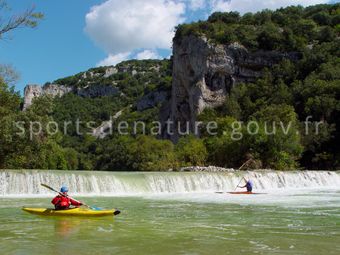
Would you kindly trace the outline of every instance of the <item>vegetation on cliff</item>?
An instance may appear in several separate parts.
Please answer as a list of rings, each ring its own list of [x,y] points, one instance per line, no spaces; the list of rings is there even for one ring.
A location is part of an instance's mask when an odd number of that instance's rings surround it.
[[[176,35],[174,41],[180,41],[183,36],[192,35],[199,36],[203,35],[215,42],[221,44],[229,44],[235,42],[239,42],[248,49],[256,51],[260,49],[264,50],[295,51],[304,51],[308,45],[313,45],[325,42],[332,42],[339,36],[340,30],[340,4],[326,5],[317,5],[304,8],[300,6],[293,6],[279,9],[275,11],[265,10],[255,13],[247,13],[242,16],[237,12],[222,13],[218,12],[212,14],[207,21],[201,21],[190,24],[185,24],[178,26]]]

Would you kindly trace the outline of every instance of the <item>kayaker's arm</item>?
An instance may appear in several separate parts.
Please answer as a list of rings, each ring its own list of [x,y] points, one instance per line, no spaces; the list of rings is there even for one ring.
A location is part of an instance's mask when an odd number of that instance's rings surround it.
[[[82,202],[78,201],[75,200],[70,198],[71,205],[76,206],[81,206],[84,204]]]
[[[244,176],[243,179],[244,180],[246,184],[243,186],[238,186],[240,185],[236,186],[240,188],[245,188],[247,186],[247,182],[248,182],[246,178]]]

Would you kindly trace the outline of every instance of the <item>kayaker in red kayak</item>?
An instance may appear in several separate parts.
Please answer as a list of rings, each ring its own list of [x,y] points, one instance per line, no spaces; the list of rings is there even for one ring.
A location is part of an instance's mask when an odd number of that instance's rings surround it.
[[[53,204],[54,204],[56,210],[64,210],[68,209],[71,205],[78,207],[82,205],[83,205],[83,203],[76,201],[68,197],[67,192],[68,192],[68,188],[66,186],[62,186],[60,190],[60,194],[61,193],[65,196],[60,195],[56,196],[51,202]]]
[[[253,186],[253,184],[251,180],[246,180],[248,179],[242,178],[245,180],[246,184],[243,186],[237,186],[240,188],[246,188],[247,190],[247,192],[252,192]]]

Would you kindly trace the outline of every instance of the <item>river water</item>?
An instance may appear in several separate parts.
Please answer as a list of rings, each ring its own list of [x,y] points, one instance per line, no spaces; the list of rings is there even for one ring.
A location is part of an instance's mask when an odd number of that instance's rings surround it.
[[[30,171],[0,171],[0,254],[164,254],[316,254],[340,254],[340,174],[335,172],[267,172],[213,173],[108,173],[86,172]],[[94,219],[58,217],[45,217],[28,214],[20,210],[21,206],[40,207],[50,207],[50,201],[54,194],[39,186],[42,182],[58,188],[62,184],[69,185],[71,194],[91,205],[106,208],[118,208],[122,212],[119,216]],[[232,191],[243,175],[252,179],[255,185],[255,190],[267,194],[255,195],[233,195],[214,191]]]

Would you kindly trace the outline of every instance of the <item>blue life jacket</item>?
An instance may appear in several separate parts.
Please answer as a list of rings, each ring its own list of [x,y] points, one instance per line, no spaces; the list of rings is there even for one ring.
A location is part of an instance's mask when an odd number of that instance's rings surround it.
[[[251,192],[253,188],[253,184],[252,181],[248,180],[250,181],[247,181],[246,186],[248,192]]]

